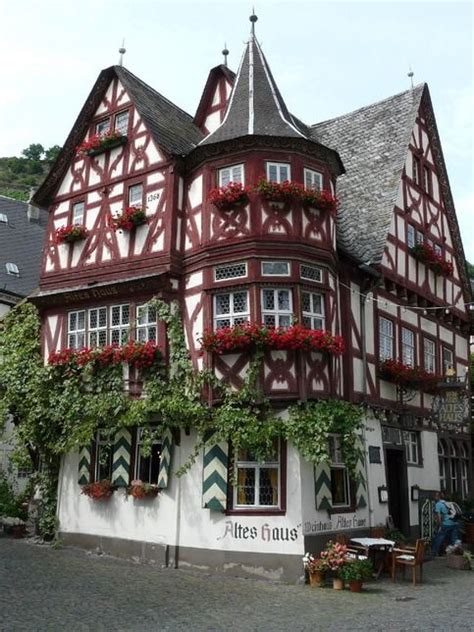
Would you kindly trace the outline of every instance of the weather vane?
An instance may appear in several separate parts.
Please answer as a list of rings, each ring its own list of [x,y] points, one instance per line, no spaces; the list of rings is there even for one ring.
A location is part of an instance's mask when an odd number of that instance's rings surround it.
[[[120,54],[119,61],[119,65],[122,66],[123,66],[123,56],[126,52],[125,45],[125,41],[123,38],[122,45],[118,51]]]

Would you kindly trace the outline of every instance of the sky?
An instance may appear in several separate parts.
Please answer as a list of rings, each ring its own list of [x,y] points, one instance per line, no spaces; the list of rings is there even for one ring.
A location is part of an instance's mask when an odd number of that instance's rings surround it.
[[[281,92],[291,112],[309,124],[332,118],[410,88],[409,69],[413,69],[415,83],[428,82],[467,258],[474,262],[474,188],[473,133],[474,92],[473,69],[473,2],[440,1],[304,1],[255,0],[256,32]],[[125,37],[124,66],[189,113],[194,115],[210,68],[222,62],[221,51],[225,43],[230,52],[228,65],[236,71],[249,33],[252,2],[221,0],[216,2],[152,0],[0,0],[0,82],[0,157],[17,155],[35,141],[46,147],[63,144],[101,69],[118,63],[118,48]]]

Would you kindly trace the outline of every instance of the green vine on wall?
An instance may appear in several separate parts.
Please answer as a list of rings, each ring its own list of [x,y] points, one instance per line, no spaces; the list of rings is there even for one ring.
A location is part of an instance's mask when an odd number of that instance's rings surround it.
[[[334,400],[304,402],[290,407],[287,418],[273,408],[261,389],[259,377],[264,355],[258,350],[250,362],[241,388],[236,390],[220,380],[209,370],[198,370],[193,365],[186,346],[184,330],[177,306],[155,298],[148,304],[155,308],[159,319],[166,324],[169,353],[169,364],[141,369],[144,397],[132,399],[124,390],[122,363],[101,366],[94,362],[83,365],[73,360],[62,365],[44,365],[40,345],[40,324],[36,308],[28,303],[20,304],[6,316],[0,326],[0,421],[10,418],[15,422],[18,450],[28,451],[36,468],[40,460],[43,465],[41,483],[44,493],[44,533],[50,534],[54,530],[55,494],[60,456],[90,442],[100,427],[111,436],[122,427],[143,426],[144,447],[150,449],[153,438],[162,436],[165,429],[194,428],[197,432],[197,440],[193,451],[178,474],[182,474],[190,469],[205,442],[231,442],[235,456],[243,447],[249,450],[260,460],[271,454],[275,438],[280,437],[291,442],[305,459],[314,464],[329,461],[328,433],[338,433],[341,437],[341,448],[347,468],[354,474],[361,451],[357,437],[362,425],[362,409],[347,402]],[[210,406],[205,393],[213,391],[214,404]]]

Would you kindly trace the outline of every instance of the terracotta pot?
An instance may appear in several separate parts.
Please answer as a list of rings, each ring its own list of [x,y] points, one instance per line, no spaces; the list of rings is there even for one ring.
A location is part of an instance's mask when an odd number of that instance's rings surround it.
[[[325,573],[322,571],[315,571],[309,573],[309,582],[311,586],[316,587],[323,587],[325,583]]]
[[[358,593],[362,591],[363,584],[363,580],[353,580],[349,582],[349,588],[351,592],[356,592]]]
[[[459,570],[469,570],[470,568],[469,562],[461,555],[450,554],[446,556],[447,565],[448,567]]]
[[[344,580],[340,578],[336,577],[334,577],[333,580],[333,589],[336,590],[343,590],[344,588]]]

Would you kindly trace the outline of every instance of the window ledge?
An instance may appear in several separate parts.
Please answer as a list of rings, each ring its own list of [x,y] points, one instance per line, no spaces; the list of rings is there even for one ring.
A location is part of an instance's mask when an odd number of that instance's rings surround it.
[[[106,151],[117,147],[125,144],[128,140],[127,136],[122,136],[114,141],[104,145],[98,148],[87,151],[87,156],[93,157],[102,153]]]
[[[286,515],[286,510],[278,509],[270,509],[266,510],[261,508],[255,509],[230,509],[225,512],[226,515],[233,515],[254,516],[258,516],[271,515],[275,516],[280,515]]]

